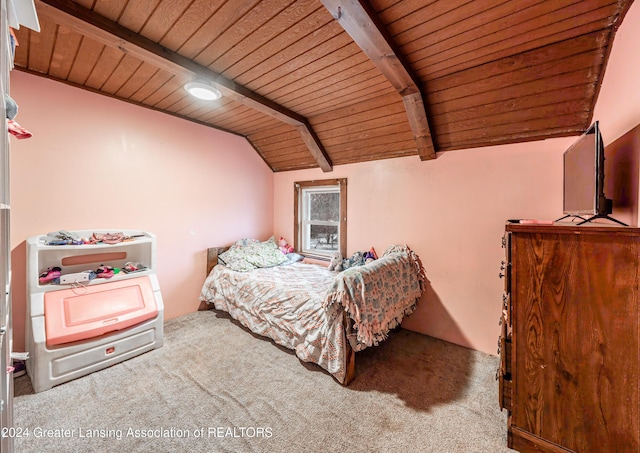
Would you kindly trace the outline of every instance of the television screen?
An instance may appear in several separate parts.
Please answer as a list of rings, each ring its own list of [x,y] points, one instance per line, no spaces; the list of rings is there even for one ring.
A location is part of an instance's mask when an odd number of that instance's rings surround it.
[[[603,141],[597,120],[583,133],[563,155],[564,176],[563,209],[565,215],[556,221],[568,218],[578,218],[582,220],[578,226],[599,219],[606,219],[626,227],[626,224],[609,216],[612,212],[613,204],[611,199],[606,198],[604,191],[605,173],[605,153]],[[589,215],[585,220],[581,215]]]
[[[601,141],[596,121],[564,154],[564,213],[574,215],[598,214],[598,193],[599,189],[598,184],[599,171],[603,171],[598,161],[601,153]]]

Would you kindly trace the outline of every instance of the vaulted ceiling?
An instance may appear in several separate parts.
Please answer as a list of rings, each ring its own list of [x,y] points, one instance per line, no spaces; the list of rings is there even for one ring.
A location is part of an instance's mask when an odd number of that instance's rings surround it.
[[[330,172],[335,165],[413,155],[419,165],[428,165],[437,152],[581,134],[589,126],[615,34],[633,0],[113,0],[35,0],[42,31],[38,33],[23,27],[16,31],[15,68],[246,137],[273,172],[319,167]],[[199,81],[216,86],[224,95],[217,101],[198,101],[184,90],[185,82]]]

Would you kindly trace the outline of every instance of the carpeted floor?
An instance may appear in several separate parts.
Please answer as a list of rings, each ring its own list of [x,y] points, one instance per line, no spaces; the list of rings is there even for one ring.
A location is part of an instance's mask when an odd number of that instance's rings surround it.
[[[343,387],[317,366],[300,362],[293,353],[254,335],[220,312],[206,311],[168,320],[165,325],[165,345],[159,349],[41,393],[34,394],[27,376],[16,378],[14,414],[15,426],[29,435],[15,439],[16,452],[312,452],[369,452],[388,451],[411,452],[508,452],[506,445],[506,413],[501,413],[497,407],[496,357],[467,349],[405,330],[398,330],[380,346],[356,354],[356,380],[348,387]]]

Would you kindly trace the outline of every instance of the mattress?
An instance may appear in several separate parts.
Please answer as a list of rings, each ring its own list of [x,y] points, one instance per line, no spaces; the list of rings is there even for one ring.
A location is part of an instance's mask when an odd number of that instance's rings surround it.
[[[147,276],[98,284],[47,292],[44,296],[46,343],[48,347],[97,337],[115,331],[127,328],[156,317],[158,313],[151,282]]]

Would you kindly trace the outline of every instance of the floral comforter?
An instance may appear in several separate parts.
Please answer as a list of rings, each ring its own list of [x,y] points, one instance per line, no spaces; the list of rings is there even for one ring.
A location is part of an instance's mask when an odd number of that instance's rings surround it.
[[[379,343],[406,316],[412,313],[423,290],[424,272],[417,256],[406,246],[392,246],[376,261],[338,273],[318,265],[298,263],[241,271],[220,264],[214,267],[202,288],[200,299],[226,312],[253,332],[270,338],[278,344],[293,350],[301,360],[318,364],[343,384],[346,374],[347,340],[356,352]],[[345,327],[343,321],[344,310],[354,322]]]
[[[380,341],[386,339],[389,331],[399,325],[404,317],[409,315],[415,310],[417,301],[423,293],[426,280],[421,262],[415,253],[406,246],[392,246],[387,249],[381,258],[363,266],[353,267],[339,273],[330,287],[323,303],[327,309],[338,306],[346,310],[353,322],[353,330],[347,332],[350,343],[355,351],[378,345]]]
[[[323,307],[323,299],[336,275],[322,266],[298,263],[289,265],[255,269],[249,272],[235,271],[224,265],[216,265],[204,283],[201,294],[201,300],[214,304],[216,309],[228,312],[231,316],[253,332],[270,338],[278,344],[293,350],[301,360],[318,364],[334,376],[340,383],[344,383],[346,354],[344,329],[342,321],[342,311],[337,307],[328,310]]]

